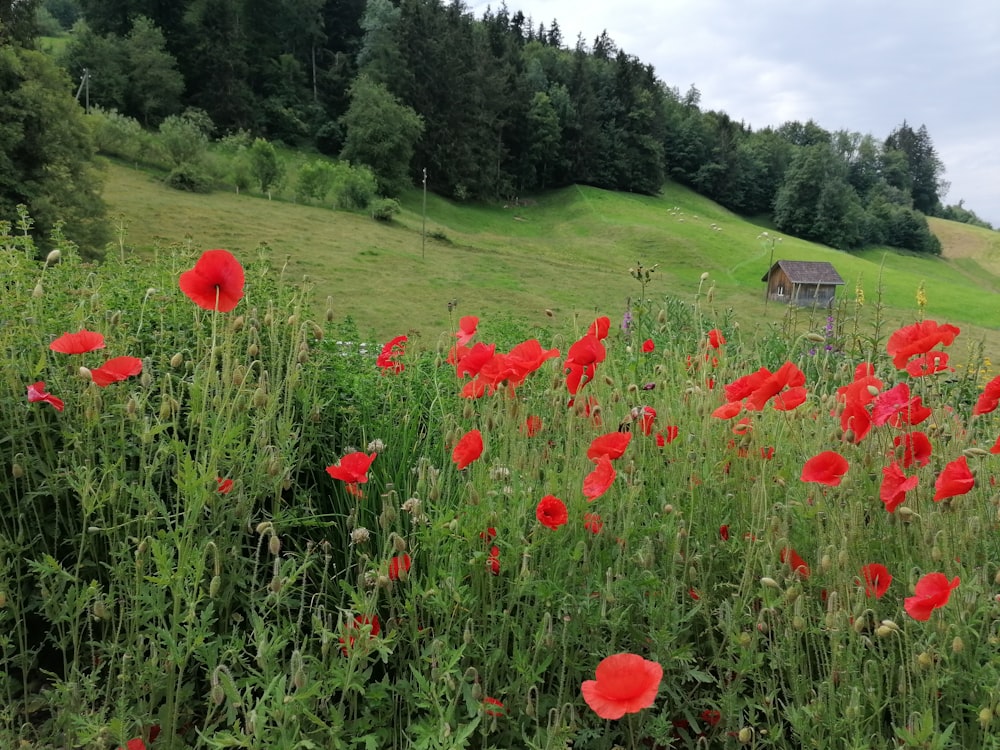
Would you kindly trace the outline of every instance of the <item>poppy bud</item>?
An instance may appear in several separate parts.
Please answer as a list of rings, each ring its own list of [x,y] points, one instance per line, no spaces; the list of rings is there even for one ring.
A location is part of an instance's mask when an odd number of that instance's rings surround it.
[[[93,603],[92,612],[94,617],[99,620],[107,619],[108,613],[104,601],[98,600]]]
[[[792,619],[792,625],[793,629],[800,632],[805,630],[807,625],[806,621],[803,617],[799,615],[795,615]]]
[[[33,290],[32,297],[35,298],[41,298],[44,294],[44,290],[40,281],[36,283],[36,284]]]
[[[934,657],[926,651],[919,653],[916,659],[917,663],[921,668],[928,669],[934,665]]]
[[[897,631],[885,625],[880,625],[874,631],[876,636],[883,638],[893,634]]]
[[[221,587],[221,577],[218,575],[214,575],[210,582],[209,590],[209,594],[210,598],[215,599],[219,594]]]
[[[762,577],[760,580],[761,585],[771,589],[780,590],[780,586],[776,580],[772,578],[768,577]]]
[[[704,282],[708,280],[710,276],[709,272],[706,271],[701,274],[700,279],[701,282]]]
[[[276,534],[272,533],[269,539],[269,551],[272,556],[277,556],[280,552],[281,548],[281,544],[280,539]]]
[[[61,250],[55,249],[49,252],[45,260],[45,265],[47,266],[52,265],[58,262],[61,258]]]
[[[16,462],[12,464],[11,471],[13,478],[18,479],[23,478],[25,474],[24,467],[20,463]],[[1000,576],[1000,572],[998,572],[998,576]]]
[[[964,641],[960,637],[956,636],[952,642],[952,653],[958,654],[964,651]]]
[[[259,354],[260,349],[257,343],[251,343],[247,350],[248,356],[252,358],[256,358]]]
[[[740,744],[745,745],[750,744],[753,739],[753,730],[749,727],[744,727],[739,730],[737,737]]]
[[[299,321],[299,316],[293,313],[287,320],[287,324],[293,327],[297,325]]]
[[[826,340],[824,336],[818,333],[810,332],[804,336],[805,340],[815,343],[822,343]]]
[[[263,325],[266,327],[271,327],[274,319],[272,314],[269,312],[263,317]]]
[[[978,720],[982,728],[985,730],[992,721],[994,714],[990,707],[986,707],[981,709],[978,715]]]
[[[78,371],[80,377],[88,381],[92,381],[92,376],[91,371],[87,368],[81,366]]]
[[[210,697],[215,706],[221,706],[225,700],[225,692],[221,685],[217,682],[211,685],[210,693]]]

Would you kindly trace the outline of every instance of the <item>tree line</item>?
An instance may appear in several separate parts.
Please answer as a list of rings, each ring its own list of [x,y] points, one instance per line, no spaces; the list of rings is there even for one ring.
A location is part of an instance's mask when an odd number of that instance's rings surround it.
[[[983,223],[964,206],[944,207],[944,168],[926,128],[904,122],[883,138],[847,131],[827,131],[812,120],[756,130],[723,112],[703,110],[695,86],[684,92],[661,81],[652,67],[622,49],[604,32],[589,44],[580,37],[568,45],[557,20],[541,24],[503,4],[478,18],[459,0],[43,0],[23,0],[14,7],[35,6],[37,19],[73,28],[61,62],[78,82],[86,69],[89,100],[152,127],[191,108],[204,112],[218,136],[243,130],[266,140],[318,151],[371,167],[382,193],[390,197],[425,179],[430,190],[461,200],[506,198],[576,183],[647,194],[657,194],[669,177],[743,215],[770,216],[779,230],[847,250],[879,243],[937,254],[941,246],[927,228],[927,214]]]

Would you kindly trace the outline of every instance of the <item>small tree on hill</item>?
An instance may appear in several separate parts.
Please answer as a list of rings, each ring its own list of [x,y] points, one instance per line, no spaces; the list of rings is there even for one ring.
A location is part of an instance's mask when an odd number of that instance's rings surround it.
[[[270,197],[271,190],[279,184],[283,173],[283,169],[278,158],[277,152],[272,144],[261,138],[256,138],[250,146],[249,152],[251,171],[261,190]]]
[[[410,185],[409,170],[415,144],[423,131],[423,121],[414,110],[398,101],[386,87],[363,75],[352,85],[350,107],[341,120],[346,130],[345,144],[341,154],[342,159],[367,165],[375,172],[380,192],[387,197],[397,196]]]

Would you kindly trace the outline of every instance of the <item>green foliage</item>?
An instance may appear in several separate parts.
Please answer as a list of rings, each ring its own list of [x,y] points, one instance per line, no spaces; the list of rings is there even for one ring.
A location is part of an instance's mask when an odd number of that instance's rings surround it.
[[[391,198],[381,198],[371,202],[370,209],[372,218],[377,221],[388,222],[402,211],[399,202]]]
[[[0,344],[9,355],[0,387],[4,402],[0,484],[0,633],[0,742],[9,747],[116,747],[158,725],[163,747],[502,748],[579,746],[597,750],[736,745],[741,736],[769,747],[998,747],[993,730],[999,672],[995,658],[995,508],[985,479],[959,499],[931,502],[932,485],[943,464],[964,455],[984,478],[997,459],[981,448],[996,437],[988,418],[971,418],[971,403],[992,373],[975,357],[954,377],[910,378],[885,356],[885,320],[870,328],[856,304],[752,337],[737,317],[713,309],[711,277],[702,280],[692,300],[656,294],[662,271],[635,268],[645,310],[631,333],[612,325],[603,362],[570,409],[560,360],[551,361],[515,388],[471,400],[458,396],[464,381],[444,358],[458,321],[441,326],[441,355],[411,339],[398,372],[378,369],[379,343],[366,343],[352,320],[314,312],[303,290],[283,285],[266,249],[241,254],[248,284],[236,311],[220,315],[198,308],[177,289],[177,276],[198,254],[187,246],[165,247],[156,263],[120,252],[94,271],[62,237],[59,259],[40,263],[24,214],[0,227],[10,324],[0,328]],[[871,360],[884,390],[905,382],[929,409],[934,462],[905,470],[921,481],[892,515],[878,501],[881,472],[902,429],[881,424],[858,446],[841,440],[836,393],[863,360]],[[633,651],[664,666],[655,704],[620,721],[603,721],[584,702],[580,687],[606,655]],[[808,400],[794,411],[748,411],[749,430],[713,416],[728,382],[787,361],[807,372]],[[482,318],[475,339],[506,351],[529,337],[564,354],[594,318],[536,327],[500,313]],[[607,493],[589,503],[580,491],[592,440],[621,426],[632,434]],[[903,612],[914,581],[930,570],[962,579],[950,602],[924,623]],[[841,485],[820,486],[799,480],[804,460],[822,450],[837,450],[851,463]],[[323,469],[354,450],[377,454],[357,497]],[[142,358],[142,374],[101,389],[79,372],[122,354]],[[45,347],[58,333],[82,328],[103,333],[106,349],[68,356]],[[462,472],[450,460],[455,440],[470,429],[481,429],[487,450]],[[571,520],[554,531],[538,523],[535,504],[548,493],[564,499]],[[896,578],[883,598],[866,597],[860,566],[884,563]],[[66,408],[25,400],[25,386],[39,380]],[[806,576],[782,559],[790,546],[810,565]],[[647,407],[657,412],[648,435],[632,412]],[[705,332],[719,328],[728,342],[715,350]],[[527,416],[541,417],[541,433],[526,435]],[[654,340],[654,351],[639,351],[639,336]]]
[[[375,175],[366,165],[338,164],[333,190],[336,197],[334,203],[339,208],[349,210],[366,210],[378,193],[378,184]]]
[[[190,162],[184,162],[174,167],[164,179],[165,184],[174,189],[197,193],[210,193],[214,184],[212,178],[200,165]]]
[[[345,130],[345,143],[341,155],[341,159],[366,165],[375,173],[381,195],[389,197],[398,196],[410,186],[409,171],[414,145],[423,131],[423,121],[412,109],[399,102],[384,85],[375,82],[362,75],[353,85],[351,91],[351,105],[342,120]]]
[[[177,167],[186,164],[194,164],[202,158],[208,148],[211,123],[206,123],[202,114],[189,111],[181,115],[172,115],[164,119],[158,129],[159,141],[173,166]]]
[[[283,168],[273,145],[264,139],[255,138],[247,151],[250,167],[250,171],[261,191],[269,195],[271,190],[279,184],[284,174]]]
[[[295,189],[295,196],[297,201],[304,202],[312,200],[322,202],[329,192],[332,186],[336,171],[335,167],[328,161],[316,159],[301,166],[298,171],[298,176]]]
[[[17,204],[27,204],[32,215],[39,242],[44,246],[55,227],[62,223],[86,249],[89,255],[98,254],[107,236],[103,223],[104,206],[100,196],[100,180],[93,163],[94,146],[82,112],[70,94],[70,85],[64,73],[43,53],[6,44],[0,47],[0,123],[0,214],[13,215]]]
[[[129,86],[126,98],[131,112],[135,112],[146,125],[156,125],[166,116],[174,114],[181,110],[180,97],[184,90],[184,80],[177,68],[176,60],[167,50],[163,32],[150,19],[139,15],[133,21],[132,28],[124,44],[129,73]]]
[[[134,163],[156,161],[153,152],[158,146],[154,135],[143,129],[138,121],[115,110],[104,110],[98,107],[93,109],[87,120],[93,135],[96,148],[100,153],[121,158]]]

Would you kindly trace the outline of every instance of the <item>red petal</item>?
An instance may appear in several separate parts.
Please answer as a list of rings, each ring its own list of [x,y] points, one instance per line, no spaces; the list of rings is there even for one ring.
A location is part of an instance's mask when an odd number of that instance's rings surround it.
[[[124,356],[108,360],[101,366],[90,371],[93,382],[100,387],[105,387],[113,383],[121,381],[141,373],[142,369],[142,360],[134,357]]]
[[[103,334],[82,329],[75,333],[65,333],[53,341],[48,348],[53,351],[68,354],[80,354],[106,347]]]

